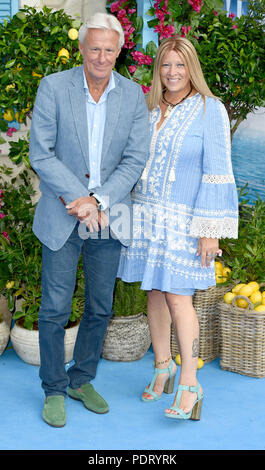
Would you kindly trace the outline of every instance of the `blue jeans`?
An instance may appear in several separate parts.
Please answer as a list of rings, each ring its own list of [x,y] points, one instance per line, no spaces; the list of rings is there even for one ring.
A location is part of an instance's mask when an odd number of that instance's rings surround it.
[[[44,245],[42,249],[42,297],[39,315],[39,336],[41,361],[40,376],[45,395],[65,395],[68,384],[73,388],[79,388],[82,384],[89,383],[95,376],[98,363],[100,357],[105,333],[112,314],[113,293],[119,261],[121,245],[119,241],[110,237],[109,239],[97,239],[89,238],[84,240],[78,236],[78,222],[71,235],[63,247],[57,251],[53,251]],[[85,307],[78,333],[74,350],[74,365],[66,372],[64,362],[64,328],[68,321],[71,311],[72,298],[76,282],[76,272],[80,254],[82,254],[85,282]]]

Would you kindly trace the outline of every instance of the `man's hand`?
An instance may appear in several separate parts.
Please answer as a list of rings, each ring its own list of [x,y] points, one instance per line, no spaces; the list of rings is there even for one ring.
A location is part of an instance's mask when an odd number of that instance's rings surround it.
[[[96,199],[92,196],[88,196],[86,197],[82,197],[75,200],[68,204],[65,208],[68,210],[68,214],[73,216],[77,218],[80,222],[85,223],[88,227],[90,232],[102,230],[109,224],[108,217],[105,213],[97,209],[98,205]]]
[[[102,211],[97,211],[96,215],[95,213],[92,214],[87,218],[82,221],[82,222],[86,224],[90,232],[102,230],[108,226],[109,222],[109,221],[108,217],[106,213]]]
[[[82,197],[75,200],[70,203],[66,206],[67,211],[68,209],[68,214],[73,216],[77,218],[78,220],[82,222],[94,212],[97,211],[97,203],[95,199],[95,198],[88,196],[86,197]]]

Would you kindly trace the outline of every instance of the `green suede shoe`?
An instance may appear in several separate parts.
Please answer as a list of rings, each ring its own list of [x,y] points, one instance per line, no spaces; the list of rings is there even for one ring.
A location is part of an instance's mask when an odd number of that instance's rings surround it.
[[[66,423],[65,398],[61,395],[54,395],[46,397],[43,410],[42,412],[42,416],[45,422],[50,425],[54,427],[63,427]]]
[[[89,410],[99,414],[108,413],[109,409],[108,405],[104,399],[94,390],[93,386],[89,383],[90,384],[85,384],[80,387],[82,388],[77,389],[73,389],[69,387],[68,391],[68,395],[72,398],[83,402],[84,406]]]

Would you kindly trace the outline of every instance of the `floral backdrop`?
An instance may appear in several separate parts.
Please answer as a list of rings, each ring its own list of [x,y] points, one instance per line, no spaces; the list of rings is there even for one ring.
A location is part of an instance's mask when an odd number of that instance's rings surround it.
[[[29,135],[13,140],[17,130],[16,122],[25,124],[31,117],[38,85],[43,76],[81,65],[83,60],[78,47],[78,32],[81,22],[73,19],[62,10],[54,11],[46,7],[39,11],[32,7],[26,7],[0,26],[0,151],[8,136],[10,160],[16,165],[26,167],[15,179],[11,170],[3,164],[0,169],[0,291],[8,298],[10,310],[14,309],[14,299],[22,295],[24,300],[22,311],[16,314],[25,318],[25,323],[31,329],[37,317],[39,308],[41,261],[39,243],[31,229],[35,206],[32,202],[34,192],[31,182],[32,169],[29,162]],[[229,115],[231,126],[231,138],[249,113],[265,105],[265,39],[264,35],[265,3],[258,0],[249,0],[247,13],[239,18],[223,10],[222,0],[168,0],[150,1],[150,7],[146,13],[149,18],[148,27],[157,35],[158,43],[165,38],[176,35],[190,39],[196,47],[206,79],[212,92],[223,100]],[[116,70],[128,78],[139,83],[146,94],[149,90],[152,82],[152,74],[157,45],[151,40],[143,47],[142,41],[143,19],[137,12],[137,2],[133,0],[107,1],[107,9],[119,18],[125,32],[125,44],[116,63]],[[239,240],[230,244],[229,240],[222,242],[224,260],[231,269],[233,279],[256,279],[264,282],[265,198],[250,210],[245,199],[240,207],[246,207],[245,217],[240,217]],[[74,300],[73,313],[75,317],[79,315],[78,304],[83,295],[82,275],[78,279]],[[252,149],[248,147],[247,151],[253,163]],[[259,154],[264,162],[264,150]]]

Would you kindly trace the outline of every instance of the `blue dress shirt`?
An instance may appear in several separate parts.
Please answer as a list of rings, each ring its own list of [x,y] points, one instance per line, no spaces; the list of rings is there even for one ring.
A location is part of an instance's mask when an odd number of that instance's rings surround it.
[[[88,187],[93,193],[93,188],[101,186],[100,175],[101,158],[105,124],[106,116],[108,94],[115,86],[115,82],[113,72],[112,72],[107,86],[97,103],[90,94],[89,90],[84,72],[83,71],[85,94],[86,92],[86,108],[87,118],[88,134],[89,146],[88,144],[89,152],[89,156],[90,178]],[[104,203],[95,193],[95,195],[103,204],[104,209]]]

